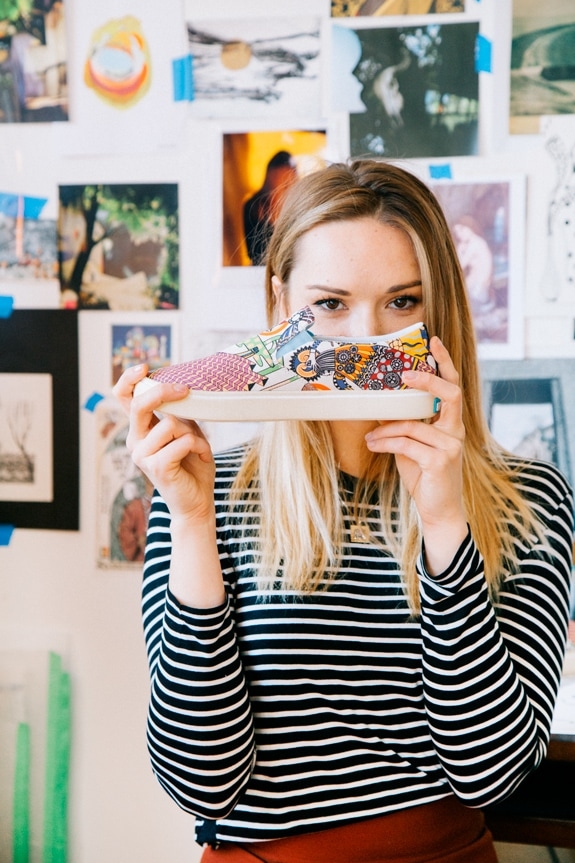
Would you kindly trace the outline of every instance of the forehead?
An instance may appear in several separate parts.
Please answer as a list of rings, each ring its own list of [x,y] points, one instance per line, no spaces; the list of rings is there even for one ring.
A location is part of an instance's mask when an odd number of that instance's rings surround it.
[[[412,273],[419,267],[411,237],[401,228],[387,224],[373,217],[363,217],[356,219],[326,222],[315,226],[302,235],[296,243],[292,275],[310,273],[318,270],[323,273],[360,276],[388,271]]]

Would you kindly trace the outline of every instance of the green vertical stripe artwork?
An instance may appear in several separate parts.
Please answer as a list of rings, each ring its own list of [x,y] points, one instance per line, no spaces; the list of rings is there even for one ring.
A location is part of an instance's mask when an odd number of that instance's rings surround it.
[[[12,835],[13,855],[13,863],[29,863],[30,857],[30,774],[31,762],[30,739],[30,727],[28,723],[20,722],[17,729],[13,805],[13,831]]]
[[[70,747],[71,708],[69,675],[62,671],[60,657],[52,652],[50,658],[46,750],[43,849],[42,863],[66,863],[68,842],[68,790]]]

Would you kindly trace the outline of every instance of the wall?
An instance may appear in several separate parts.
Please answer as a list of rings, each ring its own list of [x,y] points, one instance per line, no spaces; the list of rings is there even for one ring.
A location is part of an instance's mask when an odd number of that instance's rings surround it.
[[[200,854],[193,841],[193,819],[178,810],[156,783],[149,770],[145,745],[147,677],[139,615],[140,572],[136,569],[107,570],[96,567],[96,462],[97,435],[94,414],[81,410],[81,508],[79,532],[16,530],[8,547],[0,548],[0,643],[21,648],[37,647],[60,650],[73,685],[73,736],[70,794],[70,860],[77,863],[137,861],[141,863],[192,863]],[[218,311],[230,310],[229,295],[224,289],[214,303],[215,262],[205,251],[213,248],[218,208],[213,199],[219,194],[218,123],[187,118],[177,146],[150,153],[124,152],[64,154],[57,136],[47,126],[0,126],[0,190],[32,194],[48,189],[49,205],[55,212],[58,185],[91,182],[178,182],[180,194],[181,266],[181,313],[164,313],[180,333],[180,358],[200,355],[235,340],[238,330],[256,330],[263,322],[260,288],[247,285],[239,300],[234,296],[225,331],[218,326]],[[482,79],[485,98],[481,162],[468,157],[454,160],[461,175],[472,175],[477,166],[495,176],[516,172],[525,175],[528,185],[527,247],[525,262],[525,298],[533,295],[544,257],[545,221],[536,202],[543,200],[553,178],[553,165],[546,157],[541,134],[511,139],[506,135],[506,70],[508,62],[511,0],[468,0],[469,13],[481,18],[485,33],[494,41],[494,74]],[[111,320],[131,322],[130,313],[82,312],[80,316],[80,399],[82,404],[93,392],[109,392],[109,358],[108,331]],[[525,310],[525,354],[534,357],[574,357],[573,324],[575,305],[572,299],[566,314],[528,304]],[[210,14],[271,14],[269,0],[220,1],[210,3]],[[290,13],[325,13],[330,4],[321,0],[290,3]],[[233,440],[244,431],[236,428],[211,429],[215,445]],[[85,11],[83,2],[67,1],[70,25]],[[138,7],[155,6],[154,0],[139,0]],[[507,859],[527,860],[520,850]],[[16,305],[27,305],[25,296],[20,296]],[[333,148],[344,158],[339,142]],[[78,46],[69,46],[74,59]],[[72,105],[75,86],[71,79]]]

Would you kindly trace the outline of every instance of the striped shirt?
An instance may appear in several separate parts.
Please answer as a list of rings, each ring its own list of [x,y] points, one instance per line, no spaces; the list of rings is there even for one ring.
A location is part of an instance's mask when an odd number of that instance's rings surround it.
[[[549,548],[517,542],[519,567],[506,572],[496,605],[489,600],[481,556],[469,533],[447,571],[431,578],[420,555],[421,614],[411,616],[402,589],[398,563],[375,542],[353,542],[349,532],[340,572],[327,588],[310,595],[274,592],[263,598],[254,585],[248,528],[242,532],[242,509],[231,517],[227,493],[244,455],[242,447],[216,455],[217,542],[228,599],[220,608],[198,609],[182,606],[169,591],[170,515],[157,493],[152,501],[143,584],[144,629],[151,674],[148,741],[153,769],[163,787],[183,809],[195,815],[197,842],[254,842],[322,829],[433,801],[454,793],[466,806],[481,807],[505,798],[544,757],[560,677],[566,638],[573,535],[573,499],[565,479],[551,464],[525,461],[516,480],[543,520]],[[343,510],[353,497],[353,478],[341,475]]]

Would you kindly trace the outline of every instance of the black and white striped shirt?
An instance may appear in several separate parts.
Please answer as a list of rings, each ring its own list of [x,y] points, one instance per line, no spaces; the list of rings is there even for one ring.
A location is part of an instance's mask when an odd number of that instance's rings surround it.
[[[143,585],[144,628],[151,672],[148,736],[152,766],[161,784],[183,809],[197,816],[196,839],[244,842],[272,839],[344,824],[455,794],[467,805],[478,808],[504,798],[544,756],[560,676],[566,633],[571,564],[573,503],[569,486],[553,465],[526,462],[516,481],[535,505],[545,524],[550,551],[518,544],[519,570],[506,572],[496,608],[489,600],[480,554],[469,534],[449,568],[439,577],[428,576],[420,557],[422,615],[411,617],[405,600],[397,562],[373,543],[347,545],[339,575],[326,589],[309,596],[274,593],[263,602],[252,581],[249,530],[242,534],[241,515],[230,518],[227,493],[245,452],[240,447],[217,456],[216,500],[219,553],[228,595],[225,605],[207,610],[182,607],[167,588],[170,559],[170,516],[165,504],[157,494],[152,502]],[[353,495],[351,478],[342,476],[343,506]]]

